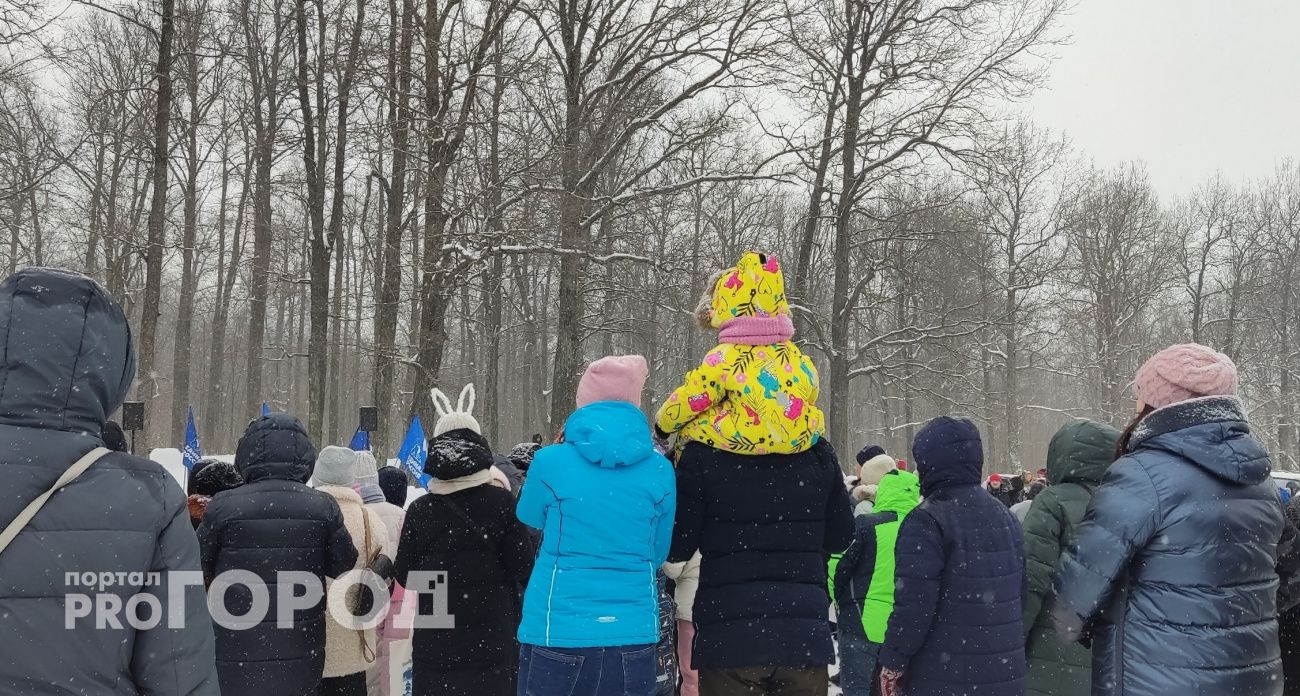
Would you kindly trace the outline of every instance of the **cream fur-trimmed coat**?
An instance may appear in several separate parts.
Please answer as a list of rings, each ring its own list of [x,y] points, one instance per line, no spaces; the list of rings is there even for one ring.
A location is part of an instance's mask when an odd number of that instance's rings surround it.
[[[366,671],[374,662],[378,647],[374,628],[361,632],[344,627],[333,618],[335,612],[346,612],[346,593],[333,591],[333,579],[325,579],[325,589],[328,609],[326,619],[326,656],[323,677],[330,678],[346,676]],[[317,490],[328,494],[336,500],[342,513],[345,525],[358,551],[357,569],[364,568],[371,555],[377,550],[392,559],[396,554],[396,540],[390,539],[386,522],[374,511],[365,506],[359,494],[349,487],[321,486]],[[365,521],[369,518],[371,545],[365,545]],[[362,647],[363,635],[367,649]]]

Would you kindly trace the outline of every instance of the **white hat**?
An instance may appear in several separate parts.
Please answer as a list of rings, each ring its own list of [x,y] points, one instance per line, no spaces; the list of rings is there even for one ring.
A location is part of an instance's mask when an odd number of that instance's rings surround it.
[[[453,430],[467,429],[481,435],[481,427],[472,414],[476,399],[475,390],[472,383],[466,385],[460,393],[456,407],[454,409],[449,399],[441,390],[436,388],[431,391],[431,398],[435,411],[439,417],[432,432],[432,437],[437,437]]]

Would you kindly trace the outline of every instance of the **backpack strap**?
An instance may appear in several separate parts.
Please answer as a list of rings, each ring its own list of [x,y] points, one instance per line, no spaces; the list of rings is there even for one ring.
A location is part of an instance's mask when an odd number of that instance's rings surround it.
[[[85,454],[68,468],[50,488],[26,506],[6,527],[0,534],[0,554],[4,551],[7,547],[30,522],[49,500],[53,494],[77,478],[103,457],[111,453],[107,448],[98,447]]]

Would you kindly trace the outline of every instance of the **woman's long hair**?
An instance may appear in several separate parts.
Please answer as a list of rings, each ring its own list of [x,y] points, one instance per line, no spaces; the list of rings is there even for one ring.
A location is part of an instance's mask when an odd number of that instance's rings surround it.
[[[1115,459],[1117,460],[1128,454],[1131,440],[1135,432],[1141,423],[1157,409],[1145,403],[1142,409],[1134,418],[1122,433],[1117,445]]]

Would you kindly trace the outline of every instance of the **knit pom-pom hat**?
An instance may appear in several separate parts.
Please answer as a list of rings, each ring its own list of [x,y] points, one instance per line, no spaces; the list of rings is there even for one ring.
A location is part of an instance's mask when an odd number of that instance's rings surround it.
[[[432,434],[433,438],[454,430],[468,430],[481,435],[481,426],[472,414],[476,399],[476,393],[472,383],[467,385],[462,389],[455,408],[445,393],[436,388],[432,390],[431,397],[435,411],[439,417],[434,427]]]
[[[1237,394],[1239,380],[1237,368],[1229,357],[1206,346],[1192,343],[1171,346],[1153,356],[1138,371],[1134,384],[1136,397],[1145,405],[1156,409],[1204,396],[1232,396]]]

